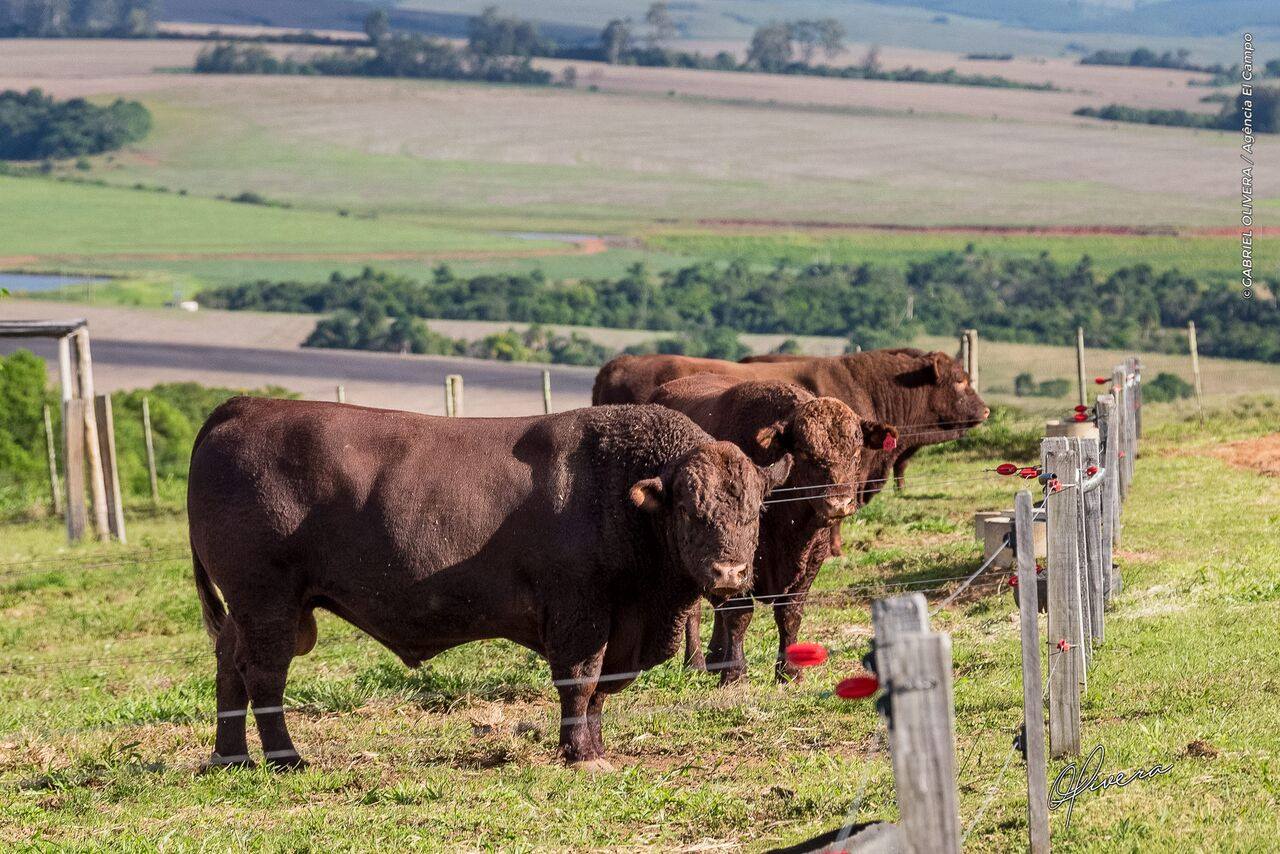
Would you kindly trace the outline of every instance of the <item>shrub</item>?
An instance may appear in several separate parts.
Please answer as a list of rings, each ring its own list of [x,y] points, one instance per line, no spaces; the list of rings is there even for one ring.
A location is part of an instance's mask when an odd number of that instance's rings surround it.
[[[79,98],[58,102],[37,88],[24,93],[9,89],[0,94],[0,158],[22,160],[72,157],[114,150],[143,138],[151,128],[151,113],[137,101],[118,100],[102,108]]]
[[[1142,392],[1144,400],[1151,402],[1167,402],[1190,397],[1194,392],[1193,385],[1175,374],[1167,372],[1160,372],[1154,379],[1143,383]]]

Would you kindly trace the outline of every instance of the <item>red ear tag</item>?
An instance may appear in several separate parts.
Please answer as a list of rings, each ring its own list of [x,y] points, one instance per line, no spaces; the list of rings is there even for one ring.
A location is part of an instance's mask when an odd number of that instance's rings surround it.
[[[789,646],[786,651],[787,660],[793,665],[799,667],[810,667],[819,665],[825,662],[828,657],[827,650],[822,645],[814,643],[797,643]]]
[[[891,450],[897,448],[897,440],[895,436],[891,435],[886,435],[881,446],[883,450]]]
[[[844,699],[863,699],[872,696],[879,688],[878,678],[871,675],[864,675],[847,678],[838,683],[835,690],[836,695]]]

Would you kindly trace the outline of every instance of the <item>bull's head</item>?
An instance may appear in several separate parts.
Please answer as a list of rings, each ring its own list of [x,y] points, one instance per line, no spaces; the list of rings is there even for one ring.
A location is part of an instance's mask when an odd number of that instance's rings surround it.
[[[807,401],[796,408],[789,418],[767,426],[757,432],[755,439],[761,450],[790,452],[796,460],[787,485],[790,491],[781,495],[797,499],[808,498],[808,503],[819,517],[833,522],[853,512],[858,491],[858,472],[864,449],[880,450],[889,436],[897,437],[895,428],[881,422],[862,420],[842,401],[827,396]]]
[[[937,427],[944,431],[955,430],[958,437],[963,430],[976,426],[986,420],[991,412],[972,384],[970,378],[956,359],[944,353],[934,351],[920,357],[925,361],[923,371],[932,388],[929,397],[929,413]],[[931,442],[943,440],[945,435],[923,437]]]
[[[767,468],[756,467],[736,445],[722,441],[701,445],[668,467],[661,476],[638,481],[630,490],[630,499],[641,511],[662,516],[681,567],[706,593],[727,597],[750,587],[758,533],[759,519],[765,496],[788,477],[793,462],[789,454]]]

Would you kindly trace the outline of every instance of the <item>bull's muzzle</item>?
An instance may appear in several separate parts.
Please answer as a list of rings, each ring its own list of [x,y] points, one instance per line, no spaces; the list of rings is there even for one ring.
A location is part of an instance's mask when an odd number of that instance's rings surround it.
[[[716,562],[711,565],[711,593],[720,596],[731,596],[743,590],[750,581],[750,577],[748,564],[744,563],[730,564],[722,562]]]

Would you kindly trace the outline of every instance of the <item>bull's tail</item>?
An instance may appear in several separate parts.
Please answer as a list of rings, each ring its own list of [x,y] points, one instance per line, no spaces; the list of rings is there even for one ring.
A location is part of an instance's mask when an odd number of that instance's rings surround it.
[[[204,566],[193,548],[192,554],[195,584],[201,605],[203,621],[207,631],[212,638],[217,638],[227,617],[227,610]]]

